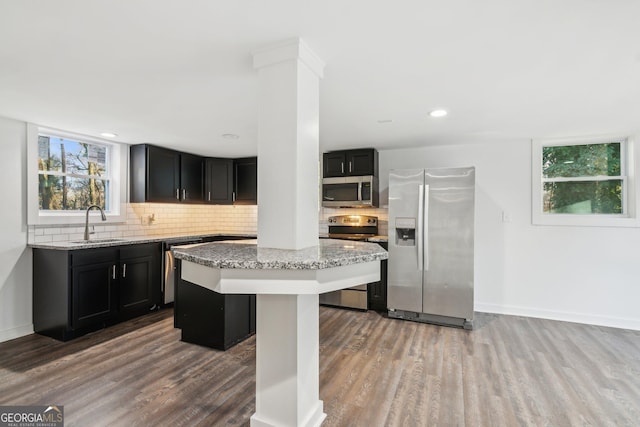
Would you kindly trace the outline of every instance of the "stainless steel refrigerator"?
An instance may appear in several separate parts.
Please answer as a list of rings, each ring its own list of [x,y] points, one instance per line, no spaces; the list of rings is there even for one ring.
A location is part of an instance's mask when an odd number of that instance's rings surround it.
[[[474,289],[474,217],[475,195],[475,167],[458,168],[391,170],[389,177],[389,190],[388,301],[389,317],[473,329]]]

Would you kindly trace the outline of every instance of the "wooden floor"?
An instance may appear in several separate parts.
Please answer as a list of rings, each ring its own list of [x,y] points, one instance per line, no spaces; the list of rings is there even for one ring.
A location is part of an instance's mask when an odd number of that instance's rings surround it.
[[[327,415],[325,426],[640,426],[640,332],[520,317],[477,313],[473,332],[390,319],[371,311],[367,313],[320,307],[320,393]],[[255,337],[223,353],[179,341],[180,332],[172,327],[172,310],[164,310],[64,343],[35,334],[0,344],[0,405],[64,404],[65,426],[182,426],[247,425],[254,410]]]

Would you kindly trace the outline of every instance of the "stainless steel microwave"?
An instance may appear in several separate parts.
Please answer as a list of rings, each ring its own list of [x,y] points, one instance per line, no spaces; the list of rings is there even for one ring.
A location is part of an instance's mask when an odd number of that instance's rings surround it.
[[[322,179],[322,206],[327,207],[377,207],[378,203],[378,198],[377,177],[370,175],[366,176],[334,177]]]

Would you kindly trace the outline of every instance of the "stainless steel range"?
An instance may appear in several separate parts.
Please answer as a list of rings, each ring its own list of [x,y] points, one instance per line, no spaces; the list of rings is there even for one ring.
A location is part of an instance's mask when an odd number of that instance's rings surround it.
[[[369,238],[378,235],[378,217],[362,215],[341,215],[328,217],[328,237],[334,239],[365,241]],[[319,295],[320,304],[364,310],[368,309],[367,287],[367,283],[332,292],[325,293]]]

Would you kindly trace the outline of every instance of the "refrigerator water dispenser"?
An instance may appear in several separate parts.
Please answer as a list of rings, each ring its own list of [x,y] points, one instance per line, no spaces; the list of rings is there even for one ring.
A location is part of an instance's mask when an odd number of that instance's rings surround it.
[[[399,218],[401,217],[395,219],[395,244],[398,246],[415,246],[416,244],[415,238],[416,226],[416,218],[405,218],[407,217]]]

